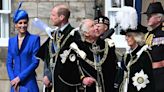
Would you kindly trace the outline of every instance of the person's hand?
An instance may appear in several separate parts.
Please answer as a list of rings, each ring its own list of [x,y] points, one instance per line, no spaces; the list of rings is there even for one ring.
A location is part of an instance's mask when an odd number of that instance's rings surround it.
[[[13,86],[15,91],[17,92],[17,91],[19,88],[18,83],[19,85],[20,79],[21,78],[17,77],[15,78],[10,82],[12,86]]]
[[[14,88],[14,92],[19,92],[19,85],[18,85]]]
[[[87,86],[91,86],[92,84],[96,82],[96,80],[94,78],[90,77],[85,77],[84,79],[83,77],[82,83]]]
[[[44,83],[46,87],[50,87],[52,85],[50,81],[47,76],[44,76],[43,79],[43,83]]]

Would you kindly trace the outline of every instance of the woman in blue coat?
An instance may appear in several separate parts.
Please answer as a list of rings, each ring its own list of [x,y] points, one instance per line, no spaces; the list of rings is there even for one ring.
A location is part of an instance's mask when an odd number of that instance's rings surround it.
[[[27,30],[29,18],[27,12],[24,10],[19,10],[19,8],[20,8],[22,3],[20,3],[19,7],[15,12],[14,15],[13,20],[15,27],[18,32],[18,33],[16,36],[9,39],[8,50],[7,63],[7,67],[8,75],[10,80],[11,88],[11,92],[39,92],[39,89],[36,80],[36,74],[35,70],[38,66],[39,65],[39,61],[40,60],[36,59],[35,55],[37,52],[40,46],[40,40],[39,36],[34,35],[30,34]]]

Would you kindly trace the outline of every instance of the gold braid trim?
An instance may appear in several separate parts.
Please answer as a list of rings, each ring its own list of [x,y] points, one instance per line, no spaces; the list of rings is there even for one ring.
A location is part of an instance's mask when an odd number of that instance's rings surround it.
[[[59,53],[61,49],[65,44],[69,37],[71,36],[70,33],[69,33],[64,40],[60,46],[60,42],[61,41],[56,41],[58,46],[59,46],[59,47],[56,53],[55,62],[56,62],[59,55]],[[60,40],[65,36],[63,34],[60,38]],[[58,36],[57,34],[56,36]],[[58,40],[57,38],[56,40]]]
[[[105,44],[105,49],[103,57],[100,61],[101,62],[96,63],[96,64],[92,61],[87,58],[85,60],[88,64],[94,68],[95,68],[96,65],[97,67],[102,65],[105,61],[107,57],[109,48],[108,45],[107,41]]]
[[[140,54],[138,58],[138,55],[133,61],[133,58],[131,58],[129,62],[126,66],[126,67],[128,71],[126,71],[128,72],[124,71],[124,78],[121,84],[120,83],[119,92],[124,92],[123,89],[124,91],[124,87],[126,80],[127,77],[129,82],[130,67],[135,63],[136,63],[142,54]],[[150,59],[152,59],[150,55],[150,52],[149,54],[147,50],[143,50],[142,53],[145,51],[145,53],[146,51]],[[125,60],[126,60],[127,56],[127,55],[126,53],[124,59]],[[125,62],[126,62],[126,61],[123,61]],[[142,48],[141,47],[141,49],[142,49]]]
[[[145,36],[145,43],[150,46],[152,45],[152,42],[154,34],[149,34],[148,32]]]

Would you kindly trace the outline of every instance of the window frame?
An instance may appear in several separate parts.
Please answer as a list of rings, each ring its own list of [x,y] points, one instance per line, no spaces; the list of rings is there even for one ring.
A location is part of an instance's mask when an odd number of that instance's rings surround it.
[[[7,47],[8,46],[9,32],[9,22],[10,24],[9,20],[11,11],[11,0],[2,0],[2,9],[0,11],[0,47]]]

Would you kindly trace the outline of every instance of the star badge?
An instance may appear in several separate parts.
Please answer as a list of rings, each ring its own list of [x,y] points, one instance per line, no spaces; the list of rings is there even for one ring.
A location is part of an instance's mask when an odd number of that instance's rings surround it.
[[[139,72],[135,73],[135,75],[136,76],[132,77],[134,87],[135,86],[136,86],[138,91],[140,91],[141,88],[145,88],[148,83],[150,83],[150,80],[149,82],[148,77],[146,73],[145,75],[143,70],[142,70],[138,73]]]

